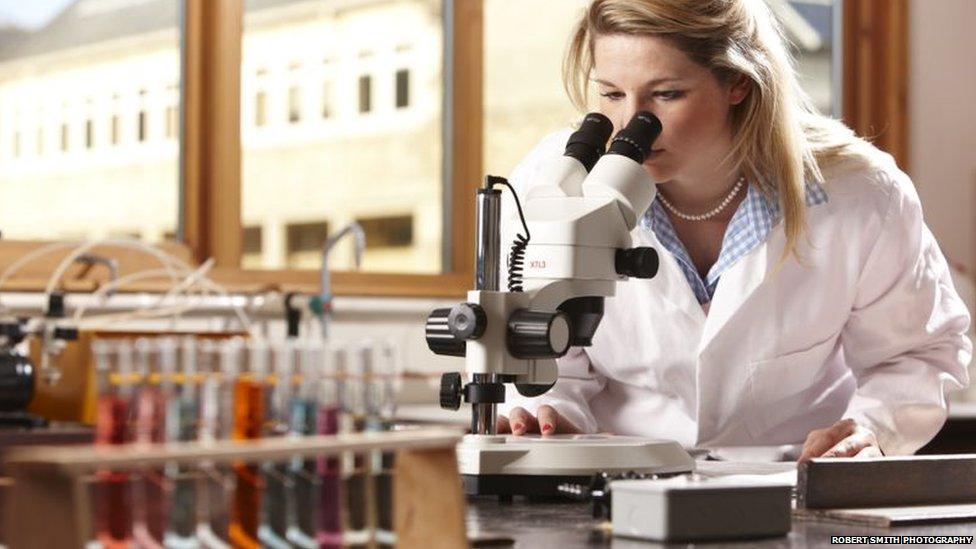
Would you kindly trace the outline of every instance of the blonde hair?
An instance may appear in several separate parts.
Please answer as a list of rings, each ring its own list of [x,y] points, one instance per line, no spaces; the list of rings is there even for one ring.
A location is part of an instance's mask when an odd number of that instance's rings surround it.
[[[588,85],[593,66],[593,42],[596,37],[606,35],[650,35],[667,38],[694,61],[711,71],[722,83],[731,83],[739,77],[748,78],[752,88],[743,102],[731,107],[733,143],[729,156],[721,161],[729,162],[768,195],[777,194],[784,221],[786,244],[781,260],[796,252],[797,242],[805,227],[805,180],[823,181],[822,168],[844,158],[863,157],[866,143],[840,122],[819,114],[797,80],[793,63],[780,28],[762,0],[594,0],[576,25],[566,56],[563,69],[564,84],[571,99],[580,110],[586,111]]]

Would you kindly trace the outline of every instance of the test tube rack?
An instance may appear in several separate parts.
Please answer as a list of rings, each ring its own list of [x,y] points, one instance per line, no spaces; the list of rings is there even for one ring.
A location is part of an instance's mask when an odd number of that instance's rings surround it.
[[[12,481],[4,515],[7,546],[11,549],[60,547],[83,547],[91,537],[91,506],[86,481],[96,471],[105,469],[138,471],[167,464],[198,465],[203,462],[218,463],[278,461],[299,457],[308,458],[374,451],[396,452],[393,476],[393,515],[398,547],[453,548],[466,546],[465,509],[454,448],[462,436],[461,431],[447,428],[429,428],[382,432],[374,432],[289,438],[285,437],[238,441],[190,442],[77,447],[37,446],[10,449],[5,455],[4,466]],[[431,497],[431,490],[436,488],[438,497]]]

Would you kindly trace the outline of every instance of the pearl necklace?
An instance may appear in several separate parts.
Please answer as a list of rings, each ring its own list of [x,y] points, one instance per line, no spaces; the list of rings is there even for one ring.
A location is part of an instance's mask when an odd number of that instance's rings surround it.
[[[746,181],[744,176],[740,176],[736,184],[727,197],[715,208],[703,214],[693,215],[680,212],[659,193],[657,197],[661,202],[663,206],[676,216],[682,219],[690,221],[702,221],[713,217],[722,211],[732,200],[738,193]]]

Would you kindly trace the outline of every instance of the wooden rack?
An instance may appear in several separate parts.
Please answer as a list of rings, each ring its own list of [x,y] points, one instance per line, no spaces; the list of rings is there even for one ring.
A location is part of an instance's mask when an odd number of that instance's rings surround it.
[[[272,438],[247,441],[188,442],[157,444],[135,444],[115,446],[27,447],[11,449],[6,455],[5,466],[13,480],[5,510],[7,545],[10,549],[64,547],[83,547],[91,538],[89,497],[84,478],[99,470],[138,470],[170,463],[185,465],[212,463],[283,461],[296,457],[307,458],[378,450],[395,452],[393,503],[394,525],[398,547],[454,548],[467,546],[464,518],[465,509],[454,449],[461,436],[459,429],[432,428],[386,432],[362,433],[296,438]]]

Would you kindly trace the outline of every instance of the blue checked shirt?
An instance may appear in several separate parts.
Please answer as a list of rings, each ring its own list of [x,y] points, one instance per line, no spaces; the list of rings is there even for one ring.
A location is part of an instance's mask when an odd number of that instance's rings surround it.
[[[641,219],[641,227],[653,232],[664,247],[673,254],[687,279],[699,303],[704,304],[711,301],[719,280],[723,273],[737,261],[763,242],[780,217],[779,201],[769,199],[755,186],[750,184],[747,188],[747,196],[740,204],[729,223],[725,232],[719,257],[702,280],[686,249],[677,236],[664,209],[658,200],[654,200]],[[828,198],[823,188],[815,182],[808,182],[805,188],[807,207],[827,202]]]

